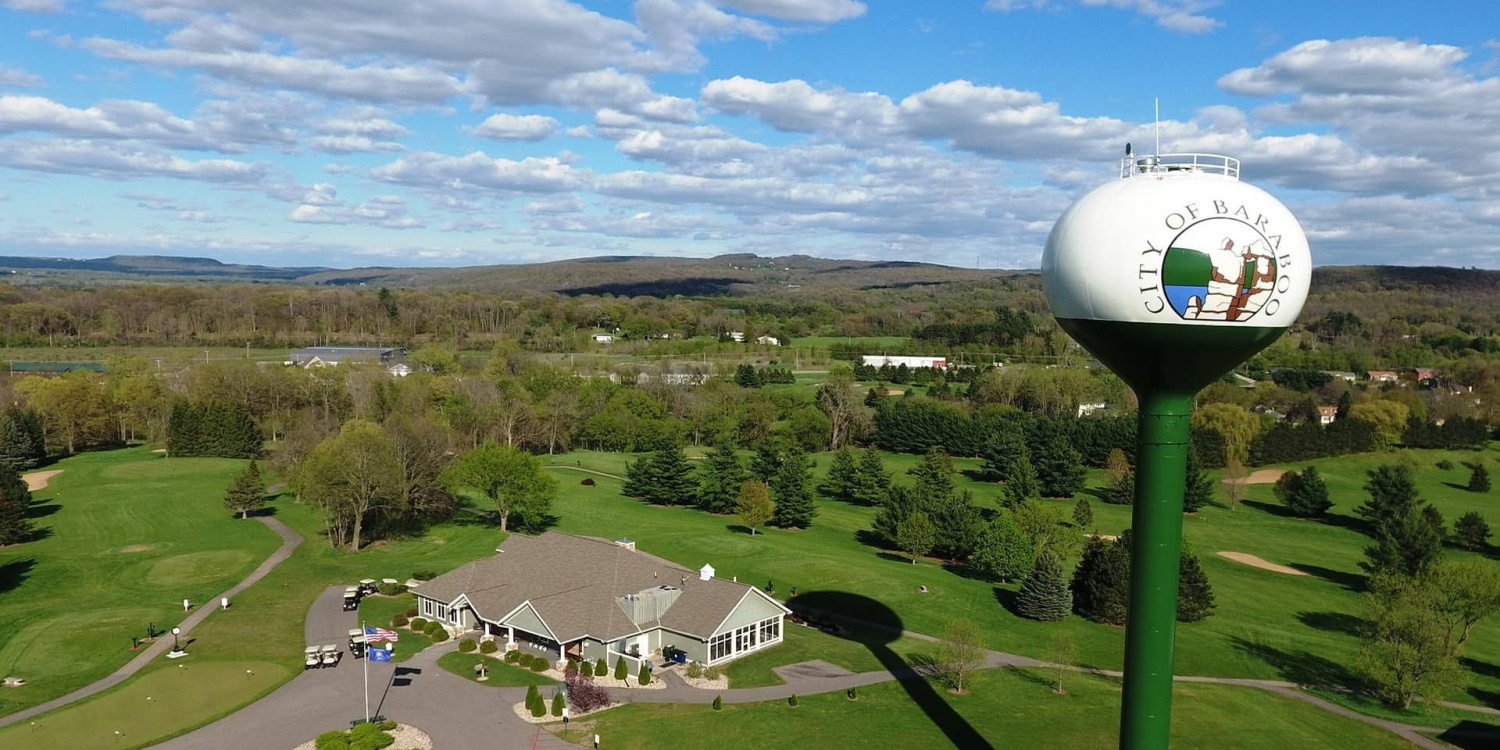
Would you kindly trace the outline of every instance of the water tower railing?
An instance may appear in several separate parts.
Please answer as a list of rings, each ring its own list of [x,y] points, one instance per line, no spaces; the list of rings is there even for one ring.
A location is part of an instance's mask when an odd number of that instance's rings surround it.
[[[1240,160],[1224,155],[1201,153],[1173,153],[1129,158],[1122,160],[1120,167],[1120,178],[1152,174],[1157,175],[1182,172],[1188,172],[1223,175],[1238,179],[1240,171]]]

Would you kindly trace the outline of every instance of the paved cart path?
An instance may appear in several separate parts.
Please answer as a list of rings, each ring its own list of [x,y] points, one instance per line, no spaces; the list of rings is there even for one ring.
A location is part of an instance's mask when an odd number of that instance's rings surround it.
[[[182,632],[180,637],[189,635],[192,628],[218,609],[220,597],[231,599],[261,579],[290,555],[303,540],[300,534],[273,518],[261,516],[255,519],[267,526],[283,540],[281,546],[239,583],[208,602],[201,602],[178,626]],[[43,713],[72,703],[110,688],[125,680],[168,651],[172,641],[163,637],[151,644],[127,664],[108,676],[66,695],[24,710],[0,718],[0,727],[22,721]]]

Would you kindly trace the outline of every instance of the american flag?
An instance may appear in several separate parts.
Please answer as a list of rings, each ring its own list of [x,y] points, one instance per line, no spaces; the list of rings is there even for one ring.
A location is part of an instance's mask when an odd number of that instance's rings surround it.
[[[371,644],[386,641],[395,642],[399,640],[398,634],[394,631],[373,626],[365,626],[364,630],[366,638],[366,642]]]

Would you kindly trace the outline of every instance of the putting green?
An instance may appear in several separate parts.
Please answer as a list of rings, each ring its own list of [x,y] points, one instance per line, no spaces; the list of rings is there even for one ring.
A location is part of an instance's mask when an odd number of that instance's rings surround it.
[[[244,700],[246,696],[267,690],[285,679],[289,670],[275,663],[255,661],[195,662],[190,657],[174,666],[165,666],[138,677],[118,689],[42,716],[35,723],[23,722],[0,730],[0,748],[141,748],[224,713],[225,708]]]
[[[146,580],[154,586],[191,585],[220,579],[237,571],[254,558],[245,550],[209,550],[173,556],[159,560],[152,565],[146,575]]]

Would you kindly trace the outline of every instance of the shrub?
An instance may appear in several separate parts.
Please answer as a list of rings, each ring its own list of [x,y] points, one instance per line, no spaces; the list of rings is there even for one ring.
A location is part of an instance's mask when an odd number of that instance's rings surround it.
[[[382,729],[382,725],[377,723],[365,723],[357,725],[349,731],[350,745],[350,750],[380,750],[394,744],[395,738]]]
[[[1482,551],[1487,547],[1491,531],[1489,526],[1483,517],[1475,511],[1470,511],[1459,518],[1454,527],[1454,538],[1459,547],[1472,551]]]
[[[477,649],[477,643],[472,638],[466,637],[461,639],[458,645],[458,651],[465,653],[471,653]]]
[[[714,666],[707,666],[704,671],[704,678],[711,680],[717,680],[722,674],[718,668]]]
[[[408,625],[409,621],[405,615],[400,614],[392,615],[391,624],[392,628],[402,628]]]
[[[537,692],[529,705],[532,716],[540,718],[546,715],[546,705],[545,700],[541,697],[539,692]]]
[[[539,673],[544,671],[549,667],[548,660],[536,656],[532,661],[529,668],[534,672],[538,672]]]
[[[506,663],[515,664],[518,662],[521,655],[517,650],[509,650],[504,654],[503,659]]]
[[[685,670],[686,674],[689,678],[698,679],[703,676],[703,668],[698,662],[689,662],[686,666]]]
[[[416,617],[409,620],[409,625],[412,630],[420,632],[424,630],[428,622],[428,621],[420,617]]]
[[[435,621],[428,621],[421,631],[430,636],[431,636],[436,632],[445,630],[441,622]]]
[[[408,618],[415,618],[419,613],[417,607],[412,607],[405,611],[404,615]]]
[[[428,637],[432,639],[434,643],[442,643],[447,641],[450,637],[449,633],[446,630],[439,628],[435,632],[427,633]]]
[[[498,649],[498,644],[494,641],[484,641],[479,646],[480,653],[487,655],[495,653]]]
[[[857,687],[850,687],[846,692],[846,697],[852,701],[857,700]]]
[[[551,703],[551,715],[555,717],[561,717],[565,706],[565,699],[562,691],[556,691]]]
[[[581,712],[586,712],[605,707],[609,704],[609,696],[607,690],[597,684],[590,673],[586,670],[577,670],[568,674],[566,682],[567,690],[567,700],[573,708]]]
[[[722,711],[723,704],[722,703],[722,696],[717,694],[712,703],[712,707],[714,711]]]
[[[387,720],[378,721],[378,726],[385,731],[392,731],[396,729],[398,725],[394,720]]]
[[[316,750],[347,750],[349,747],[348,733],[340,730],[333,730],[319,734],[315,741],[315,746]]]
[[[649,664],[643,661],[638,673],[638,681],[641,686],[649,685],[652,678],[652,673]]]
[[[788,699],[788,705],[794,707],[799,705],[798,697],[796,694],[792,694]]]
[[[1437,462],[1436,466],[1439,470],[1448,471],[1454,468],[1453,462],[1447,459],[1444,459]]]
[[[419,570],[412,573],[410,577],[415,580],[422,581],[429,581],[437,577],[437,573],[429,570]]]
[[[394,584],[380,583],[377,590],[381,594],[387,596],[395,596],[407,592],[407,587],[401,584]]]
[[[614,676],[615,679],[623,682],[627,680],[628,672],[628,666],[625,659],[622,657],[616,660],[616,664],[613,677]]]

